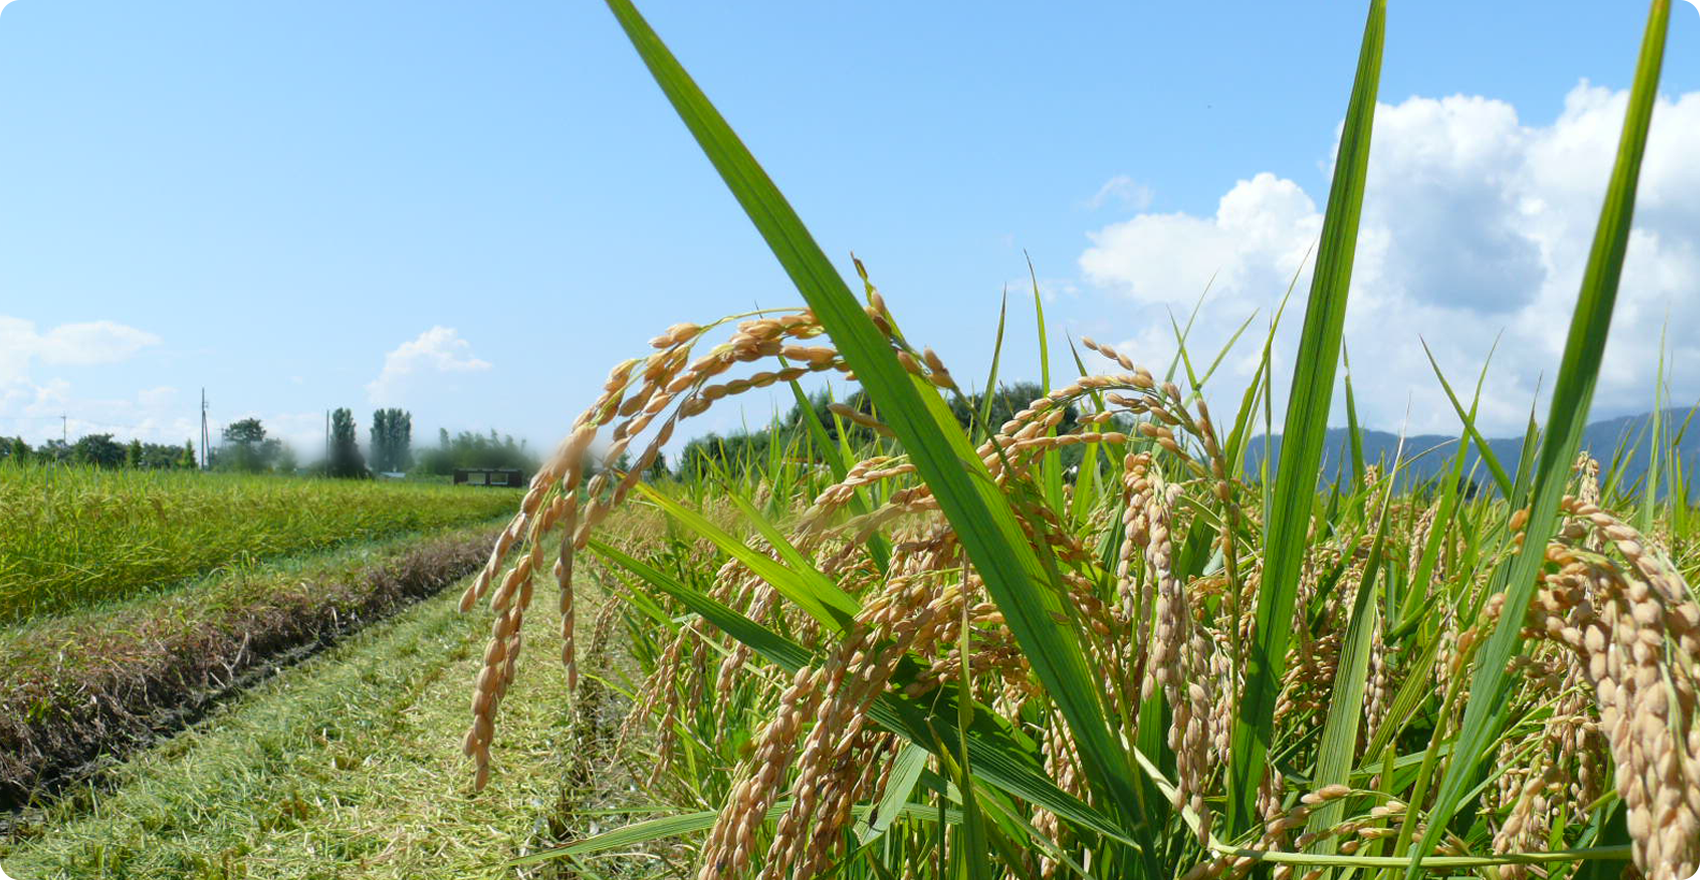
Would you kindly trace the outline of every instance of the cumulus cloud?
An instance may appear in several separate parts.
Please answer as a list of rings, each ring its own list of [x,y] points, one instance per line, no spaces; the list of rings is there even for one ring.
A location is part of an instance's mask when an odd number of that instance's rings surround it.
[[[32,362],[40,360],[43,364],[81,366],[115,363],[129,358],[145,348],[159,343],[161,338],[151,333],[111,321],[61,324],[43,334],[32,321],[0,315],[0,383],[23,381],[27,379]]]
[[[484,371],[491,368],[491,364],[474,356],[470,344],[452,328],[434,326],[414,339],[404,343],[386,355],[384,365],[378,377],[366,386],[371,402],[382,405],[396,402],[417,383],[439,380],[443,375]]]
[[[76,393],[72,384],[63,378],[51,378],[40,384],[25,380],[0,383],[0,435],[20,435],[33,444],[61,438],[62,432],[72,440],[89,433],[111,433],[124,440],[135,438],[150,442],[179,443],[198,434],[198,402],[187,399],[176,389],[165,385],[144,389],[129,397],[91,397]],[[61,414],[69,417],[62,423]]]
[[[61,324],[43,332],[30,320],[0,315],[0,433],[15,433],[37,440],[69,430],[73,436],[90,431],[111,430],[110,424],[128,427],[136,421],[136,414],[148,401],[76,401],[66,378],[53,377],[39,383],[33,376],[35,366],[96,366],[122,362],[162,340],[155,334],[112,321]],[[62,425],[57,417],[74,408],[79,414]]]
[[[1379,105],[1346,330],[1360,410],[1377,427],[1398,428],[1410,399],[1412,430],[1452,431],[1457,424],[1418,342],[1425,337],[1444,368],[1467,385],[1503,331],[1484,393],[1482,419],[1492,432],[1519,431],[1544,375],[1551,385],[1585,264],[1627,102],[1627,94],[1581,83],[1569,93],[1559,117],[1549,125],[1525,125],[1509,103],[1480,97],[1412,98],[1396,105]],[[1087,282],[1141,307],[1140,330],[1119,340],[1136,358],[1163,364],[1175,347],[1167,319],[1145,319],[1149,309],[1189,311],[1208,282],[1211,292],[1189,346],[1213,353],[1255,309],[1267,318],[1297,272],[1299,287],[1276,344],[1278,375],[1288,375],[1309,276],[1306,256],[1321,231],[1321,197],[1269,172],[1237,182],[1221,199],[1213,216],[1144,213],[1092,232],[1078,263]],[[1668,324],[1672,388],[1679,400],[1700,394],[1700,375],[1684,375],[1683,365],[1700,364],[1700,207],[1700,167],[1683,148],[1700,141],[1700,92],[1659,101],[1641,179],[1640,200],[1596,402],[1600,415],[1650,407],[1661,332]],[[1243,344],[1218,375],[1250,377],[1258,346]]]

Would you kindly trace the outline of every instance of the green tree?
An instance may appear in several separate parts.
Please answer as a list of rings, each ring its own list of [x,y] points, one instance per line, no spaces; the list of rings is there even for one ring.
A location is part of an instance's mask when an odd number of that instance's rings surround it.
[[[378,409],[373,412],[368,449],[370,453],[370,460],[373,470],[380,472],[386,471],[389,457],[388,443],[389,443],[388,429],[389,409]]]
[[[405,410],[391,408],[376,410],[373,414],[370,448],[373,469],[382,472],[398,472],[407,470],[411,465],[411,414]]]
[[[332,429],[331,446],[325,466],[326,475],[340,478],[369,479],[370,475],[358,445],[357,428],[350,409],[338,408],[332,412]]]
[[[71,457],[75,462],[105,469],[112,469],[122,467],[125,461],[126,453],[125,447],[115,441],[110,433],[85,435],[71,447]]]
[[[33,458],[38,461],[53,463],[69,463],[73,458],[73,446],[62,440],[54,439],[49,439],[33,451]]]
[[[285,444],[280,444],[278,452],[273,463],[274,470],[281,474],[292,475],[296,473],[299,467],[297,456],[293,448]]]
[[[197,465],[196,455],[194,445],[192,440],[186,440],[180,455],[177,460],[177,466],[183,469],[194,469]]]
[[[12,438],[5,445],[4,455],[7,461],[13,464],[21,465],[30,459],[30,448],[20,435]]]
[[[144,443],[140,443],[140,454],[138,458],[140,468],[154,470],[169,470],[179,467],[179,461],[182,451],[181,447],[169,444]]]
[[[224,427],[222,434],[223,441],[215,460],[219,469],[253,473],[268,470],[281,451],[281,442],[267,437],[267,432],[258,418],[246,418]]]
[[[392,463],[394,471],[404,471],[410,468],[412,462],[411,439],[411,412],[398,410],[393,423],[392,434],[392,450],[395,457]]]
[[[225,442],[249,445],[256,445],[266,440],[266,431],[258,418],[247,418],[231,424],[223,429],[223,438]]]
[[[523,443],[514,441],[511,435],[505,438],[493,429],[486,435],[463,431],[451,438],[446,429],[440,429],[438,447],[422,449],[418,455],[416,471],[427,474],[448,475],[458,468],[486,468],[517,469],[529,474],[536,470],[538,462]]]
[[[139,439],[132,439],[126,450],[124,466],[130,469],[138,469],[143,467],[143,445]]]

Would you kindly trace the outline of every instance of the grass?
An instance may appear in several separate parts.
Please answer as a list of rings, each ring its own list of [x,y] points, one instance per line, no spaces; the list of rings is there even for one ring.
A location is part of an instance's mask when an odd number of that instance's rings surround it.
[[[552,841],[556,830],[546,821],[573,772],[575,731],[559,675],[532,683],[524,700],[510,703],[497,790],[475,797],[464,784],[467,762],[445,729],[456,725],[465,710],[463,681],[476,669],[484,626],[457,614],[451,597],[440,595],[373,627],[227,704],[206,721],[120,768],[104,786],[77,789],[0,851],[0,863],[19,878],[326,878],[515,877],[502,863]],[[540,640],[554,621],[546,613],[533,620],[531,633]],[[522,876],[553,876],[553,867],[529,870]]]
[[[1613,309],[1671,5],[1653,0],[1618,155],[1545,424],[1495,495],[1462,495],[1459,476],[1476,434],[1473,404],[1454,399],[1462,424],[1446,479],[1401,480],[1401,462],[1352,462],[1352,479],[1330,481],[1316,471],[1333,398],[1380,68],[1384,4],[1372,0],[1291,383],[1278,476],[1245,476],[1245,452],[1259,421],[1273,434],[1272,325],[1257,374],[1245,390],[1206,388],[1185,345],[1165,373],[1082,339],[1111,364],[1049,392],[975,446],[945,403],[963,390],[934,353],[909,339],[863,269],[859,302],[771,180],[629,0],[608,0],[627,37],[809,307],[668,328],[645,354],[619,365],[534,487],[463,607],[487,596],[496,615],[465,744],[485,778],[545,548],[562,545],[567,608],[575,566],[593,565],[626,602],[632,651],[647,675],[633,719],[654,727],[651,785],[679,814],[554,851],[576,859],[619,843],[686,834],[702,876],[1215,878],[1405,876],[1441,871],[1501,879],[1616,876],[1625,860],[1653,880],[1677,880],[1700,866],[1700,618],[1688,497],[1599,486],[1597,462],[1575,458]],[[581,484],[582,456],[606,429],[641,472],[678,425],[732,396],[829,370],[855,378],[871,406],[833,410],[883,439],[833,446],[818,425],[768,446],[769,453],[672,490],[641,490],[619,473]],[[611,543],[596,538],[598,523],[632,496],[670,516],[668,532]],[[1087,450],[1069,481],[1059,467],[1064,448]],[[1213,420],[1208,401],[1239,400],[1228,420]],[[1078,430],[1057,430],[1070,407],[1083,411]]]
[[[487,524],[350,546],[281,561],[256,564],[206,577],[172,592],[33,621],[15,628],[0,641],[0,807],[12,808],[43,796],[55,782],[81,774],[88,761],[126,754],[193,718],[246,682],[305,651],[313,650],[440,589],[478,566],[488,552],[494,529]]]
[[[331,547],[338,544],[485,520],[512,506],[515,492],[417,484],[322,480],[184,472],[115,471],[44,465],[0,466],[0,624],[105,603],[147,592],[220,566]]]

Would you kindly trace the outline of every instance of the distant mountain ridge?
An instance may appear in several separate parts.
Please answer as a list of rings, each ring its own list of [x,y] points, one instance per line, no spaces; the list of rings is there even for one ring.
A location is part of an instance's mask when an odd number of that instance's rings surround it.
[[[1648,467],[1652,411],[1591,422],[1586,427],[1581,446],[1602,463],[1602,482],[1610,480],[1609,470],[1620,447],[1625,451],[1617,480],[1626,487],[1642,480]],[[1420,481],[1434,478],[1452,461],[1458,437],[1430,434],[1405,437],[1403,457],[1408,477]],[[1324,479],[1333,480],[1337,473],[1349,474],[1351,467],[1350,435],[1347,428],[1331,428],[1327,434],[1322,471]],[[1363,430],[1361,434],[1365,464],[1381,462],[1391,465],[1400,444],[1399,435],[1383,431]],[[1508,474],[1515,475],[1522,452],[1523,437],[1489,438],[1488,445]],[[1685,473],[1693,474],[1700,459],[1700,415],[1676,444]],[[1666,438],[1662,461],[1691,413],[1687,407],[1662,410],[1662,430]],[[1473,445],[1465,465],[1465,473],[1485,488],[1493,478]],[[1263,436],[1249,440],[1246,459],[1247,474],[1259,473],[1266,448]],[[1278,464],[1281,437],[1275,435],[1269,445],[1274,459],[1273,472]]]

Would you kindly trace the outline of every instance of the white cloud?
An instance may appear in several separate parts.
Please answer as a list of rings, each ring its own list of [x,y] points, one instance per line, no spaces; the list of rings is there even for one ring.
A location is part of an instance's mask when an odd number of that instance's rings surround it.
[[[418,383],[439,380],[443,375],[484,371],[491,368],[491,364],[474,356],[469,343],[452,328],[434,326],[414,339],[404,343],[386,355],[383,368],[377,378],[366,386],[371,402],[382,405],[396,402]]]
[[[1009,298],[1012,305],[1029,301],[1032,295],[1035,283],[1044,303],[1049,304],[1064,298],[1072,299],[1079,295],[1080,289],[1076,278],[1040,276],[1036,279],[1028,274],[1005,279],[1002,290]]]
[[[162,386],[141,390],[131,397],[100,398],[76,395],[70,382],[55,377],[39,385],[26,380],[0,384],[0,435],[20,435],[33,444],[66,436],[71,440],[90,433],[109,433],[126,440],[134,437],[149,442],[178,443],[199,434],[198,407],[195,401],[184,400],[176,388]]]
[[[144,392],[135,400],[80,400],[73,396],[70,383],[62,377],[52,377],[39,384],[33,377],[34,365],[61,366],[95,366],[122,362],[162,340],[155,334],[111,321],[61,324],[43,333],[33,321],[0,315],[0,434],[20,434],[35,442],[68,432],[71,437],[98,431],[153,431],[155,420],[142,420],[138,413],[161,405],[160,389]],[[74,411],[74,415],[62,422],[60,416]]]
[[[0,315],[0,384],[27,380],[32,362],[40,360],[43,364],[81,366],[115,363],[130,358],[144,348],[157,344],[162,340],[154,334],[112,321],[62,324],[45,333],[39,332],[34,322],[18,318]]]
[[[1585,265],[1628,96],[1584,83],[1569,92],[1561,115],[1550,125],[1525,126],[1509,103],[1478,97],[1414,98],[1378,109],[1346,331],[1360,411],[1377,427],[1398,428],[1410,398],[1413,431],[1453,431],[1457,423],[1418,343],[1425,337],[1454,383],[1469,386],[1498,334],[1504,332],[1486,385],[1481,416],[1487,428],[1500,433],[1519,430],[1543,374],[1550,388]],[[1211,355],[1255,308],[1262,327],[1320,230],[1319,194],[1307,194],[1295,182],[1262,172],[1224,194],[1214,215],[1142,214],[1093,232],[1079,264],[1087,281],[1142,307],[1137,334],[1124,342],[1137,359],[1163,366],[1175,347],[1166,318],[1146,318],[1151,306],[1187,313],[1212,275],[1216,277],[1189,348]],[[1700,395],[1700,376],[1681,371],[1700,362],[1700,207],[1700,166],[1683,147],[1700,141],[1700,92],[1658,102],[1643,170],[1637,214],[1596,400],[1600,413],[1650,407],[1661,331],[1668,320],[1672,387],[1678,401]],[[1302,320],[1308,265],[1277,341],[1277,377],[1290,375],[1289,353]],[[1239,358],[1227,361],[1218,376],[1250,377],[1258,345],[1241,341]]]
[[[38,380],[32,376],[32,366],[96,366],[120,363],[160,341],[156,335],[111,321],[65,324],[40,333],[31,321],[0,316],[0,435],[20,435],[33,445],[65,437],[73,441],[86,434],[109,433],[124,441],[132,439],[176,445],[200,435],[199,399],[170,385],[142,387],[126,396],[96,396],[80,391],[62,375]],[[250,411],[228,418],[215,409],[210,429],[216,444],[223,425],[242,417],[262,417],[269,431],[310,453],[321,445],[323,414],[265,414]]]
[[[1139,183],[1127,175],[1116,175],[1105,182],[1095,194],[1083,204],[1087,209],[1096,210],[1114,204],[1139,210],[1149,207],[1153,199],[1153,194],[1149,187]]]

